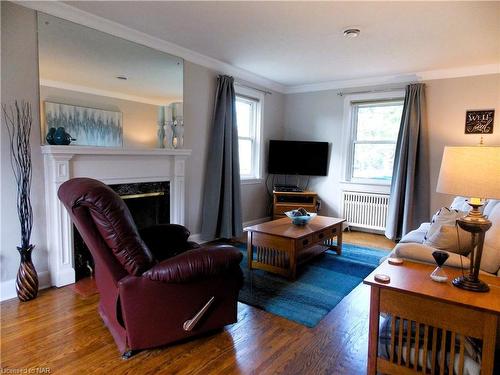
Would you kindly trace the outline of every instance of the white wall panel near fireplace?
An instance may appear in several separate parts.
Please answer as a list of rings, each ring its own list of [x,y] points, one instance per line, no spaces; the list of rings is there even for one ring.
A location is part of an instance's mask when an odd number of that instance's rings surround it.
[[[175,150],[163,149],[134,149],[68,146],[41,146],[44,157],[45,189],[46,193],[46,209],[47,245],[49,253],[49,267],[51,284],[58,287],[70,284],[75,282],[73,239],[73,228],[68,214],[57,197],[58,188],[63,182],[76,177],[87,177],[94,178],[107,184],[170,181],[170,223],[184,224],[185,210],[185,161],[190,154],[192,150],[180,149]]]

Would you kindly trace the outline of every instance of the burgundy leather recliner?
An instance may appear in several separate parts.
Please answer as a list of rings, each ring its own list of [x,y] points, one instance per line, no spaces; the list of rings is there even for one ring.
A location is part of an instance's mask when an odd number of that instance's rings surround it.
[[[57,193],[94,258],[96,283],[100,294],[99,312],[124,357],[128,357],[137,350],[155,347],[219,328],[237,321],[237,297],[242,285],[242,274],[239,264],[243,256],[238,249],[227,245],[201,247],[187,240],[190,233],[184,226],[171,224],[154,226],[139,232],[125,203],[112,189],[99,181],[87,178],[76,178],[63,183]]]

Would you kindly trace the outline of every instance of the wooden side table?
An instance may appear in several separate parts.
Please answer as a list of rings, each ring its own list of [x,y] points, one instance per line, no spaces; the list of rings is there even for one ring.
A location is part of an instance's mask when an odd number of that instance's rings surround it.
[[[461,275],[461,270],[444,267],[450,279],[445,283],[438,283],[431,280],[429,276],[435,267],[431,265],[416,263],[405,260],[403,265],[391,265],[386,261],[364,279],[364,283],[371,286],[368,360],[368,374],[384,373],[393,374],[428,373],[428,369],[420,364],[430,363],[432,374],[453,374],[454,359],[458,358],[458,374],[463,374],[465,351],[465,336],[482,340],[481,374],[493,374],[495,343],[498,317],[500,313],[500,278],[489,276],[480,276],[490,287],[490,291],[486,293],[469,292],[452,286],[450,281],[455,277]],[[379,325],[380,313],[390,314],[391,326],[389,358],[379,357]],[[391,277],[390,283],[381,283],[374,280],[374,274],[385,274]],[[421,363],[419,364],[418,352],[422,352]],[[459,343],[458,349],[453,344],[457,339]],[[412,336],[412,327],[416,327]]]

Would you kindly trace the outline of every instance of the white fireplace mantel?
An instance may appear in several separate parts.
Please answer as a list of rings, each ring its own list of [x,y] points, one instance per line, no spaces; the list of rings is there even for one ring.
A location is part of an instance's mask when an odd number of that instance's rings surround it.
[[[134,149],[82,146],[41,146],[44,159],[46,210],[47,243],[49,254],[49,267],[51,284],[58,287],[70,284],[75,282],[73,239],[73,228],[68,214],[57,197],[57,191],[62,183],[72,178],[79,177],[87,177],[94,178],[107,184],[170,181],[170,219],[172,223],[184,224],[185,206],[185,160],[191,155],[191,150],[183,149]]]

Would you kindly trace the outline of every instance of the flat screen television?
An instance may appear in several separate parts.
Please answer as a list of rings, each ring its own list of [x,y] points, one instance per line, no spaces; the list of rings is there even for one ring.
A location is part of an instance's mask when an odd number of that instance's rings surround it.
[[[270,140],[269,145],[268,168],[268,173],[273,174],[295,175],[316,176],[326,176],[328,163],[328,142],[294,141]]]

